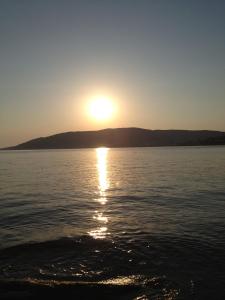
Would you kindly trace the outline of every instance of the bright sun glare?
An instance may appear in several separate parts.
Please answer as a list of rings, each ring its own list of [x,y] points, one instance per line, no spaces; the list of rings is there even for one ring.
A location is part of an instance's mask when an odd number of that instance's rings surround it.
[[[109,98],[105,97],[95,97],[90,103],[89,110],[91,117],[97,120],[98,121],[102,121],[110,119],[113,115],[114,111],[113,103],[112,102]]]

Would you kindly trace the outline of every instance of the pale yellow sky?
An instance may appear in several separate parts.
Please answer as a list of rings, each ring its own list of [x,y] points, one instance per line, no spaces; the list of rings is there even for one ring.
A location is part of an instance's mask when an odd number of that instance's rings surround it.
[[[34,138],[67,131],[94,130],[111,127],[139,127],[153,129],[208,129],[225,131],[225,92],[224,88],[225,74],[225,33],[224,2],[204,1],[128,1],[54,1],[54,10],[48,0],[42,1],[4,1],[0,3],[1,19],[0,17],[1,38],[0,67],[0,147],[10,146]],[[95,95],[103,95],[110,98],[118,110],[114,116],[99,123],[88,115],[86,105]]]

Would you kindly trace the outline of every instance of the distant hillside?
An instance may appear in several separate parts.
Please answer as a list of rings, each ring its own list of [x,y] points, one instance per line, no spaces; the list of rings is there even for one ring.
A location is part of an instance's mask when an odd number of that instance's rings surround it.
[[[68,132],[45,137],[43,137],[31,140],[13,147],[5,148],[10,150],[35,149],[61,149],[84,148],[89,148],[105,146],[106,147],[145,147],[160,146],[205,145],[225,145],[225,132],[204,130],[200,131],[182,130],[150,130],[138,128],[117,128],[115,129],[107,129],[96,131],[88,131]]]

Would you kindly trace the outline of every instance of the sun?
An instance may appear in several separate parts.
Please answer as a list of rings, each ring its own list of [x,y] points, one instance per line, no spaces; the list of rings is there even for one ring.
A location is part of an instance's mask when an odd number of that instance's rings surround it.
[[[114,107],[113,103],[110,98],[103,96],[93,98],[89,105],[89,112],[92,118],[98,121],[103,121],[111,119],[113,115],[114,111]]]

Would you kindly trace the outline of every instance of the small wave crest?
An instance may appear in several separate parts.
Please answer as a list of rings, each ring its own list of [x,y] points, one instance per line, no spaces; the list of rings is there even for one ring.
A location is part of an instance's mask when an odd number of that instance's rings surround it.
[[[68,281],[42,280],[33,278],[29,278],[18,280],[0,280],[0,294],[3,299],[28,299],[32,298],[37,299],[44,296],[58,298],[63,297],[76,297],[76,299],[132,299],[136,300],[145,299],[153,299],[157,297],[156,299],[173,300],[178,299],[179,291],[166,281],[166,277],[158,277],[148,278],[137,275],[133,276],[121,276],[102,281],[89,281],[84,282],[78,281]]]

